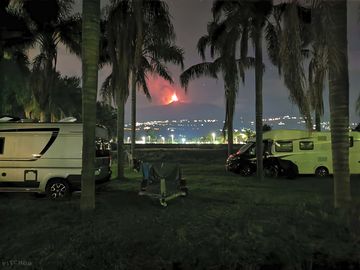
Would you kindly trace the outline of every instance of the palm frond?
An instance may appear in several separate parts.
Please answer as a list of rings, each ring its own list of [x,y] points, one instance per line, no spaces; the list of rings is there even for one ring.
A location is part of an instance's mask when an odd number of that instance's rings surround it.
[[[281,33],[278,31],[276,31],[275,26],[271,23],[270,22],[266,24],[265,31],[265,38],[267,42],[267,50],[270,60],[274,65],[278,67],[278,71],[280,75],[281,73],[281,63],[279,54],[280,54],[279,48],[280,48]]]
[[[78,56],[82,55],[81,54],[81,23],[82,25],[81,17],[78,15],[74,15],[74,16],[61,20],[58,25],[57,25],[55,30],[58,35],[60,42],[64,44],[70,51],[70,52],[75,54]]]
[[[245,70],[252,68],[255,68],[256,61],[254,57],[244,57],[246,58],[236,60],[238,67],[240,75],[241,78],[243,83],[245,83]],[[264,66],[265,68],[265,65]]]
[[[112,84],[112,74],[108,75],[102,84],[100,90],[100,94],[102,98],[105,102],[107,104],[111,104],[112,101],[114,101],[114,90]]]
[[[190,80],[201,77],[202,76],[208,76],[217,79],[217,77],[216,73],[214,69],[214,63],[212,62],[202,62],[204,63],[197,64],[192,66],[184,71],[180,76],[180,80],[181,86],[185,88],[185,92],[186,91]]]
[[[138,76],[138,80],[137,78],[139,84],[141,85],[143,92],[148,100],[149,101],[151,102],[152,98],[151,97],[150,90],[149,90],[146,78],[146,74],[143,73],[142,75],[144,76]]]
[[[197,50],[202,59],[205,60],[205,53],[206,47],[210,45],[210,37],[207,35],[203,35],[199,40],[197,44]]]
[[[180,65],[183,70],[183,59],[184,51],[180,48],[174,45],[167,43],[164,44],[151,44],[145,47],[144,53],[146,54],[150,54],[151,58],[161,60],[167,63],[169,62],[178,65]]]
[[[47,59],[45,54],[44,53],[40,53],[40,54],[36,56],[33,60],[33,70],[34,72],[38,72],[43,69],[45,64],[44,64],[46,60]]]
[[[284,16],[284,28],[280,51],[280,55],[282,62],[284,82],[290,93],[289,97],[291,101],[297,105],[301,114],[303,115],[306,120],[309,129],[312,129],[312,124],[309,104],[305,91],[305,76],[302,63],[303,63],[303,57],[301,53],[301,41],[299,23],[297,12],[297,8],[295,4],[289,4],[286,8]]]
[[[248,52],[248,48],[249,32],[248,22],[245,22],[244,27],[243,25],[243,30],[240,43],[240,58],[243,59],[246,57],[247,57]]]
[[[153,64],[154,68],[154,72],[167,81],[172,84],[174,83],[174,82],[169,72],[165,66],[159,62],[154,62]]]

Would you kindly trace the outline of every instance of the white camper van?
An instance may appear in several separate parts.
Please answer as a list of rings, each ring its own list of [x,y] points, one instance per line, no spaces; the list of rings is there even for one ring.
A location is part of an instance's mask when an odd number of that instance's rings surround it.
[[[285,171],[284,175],[292,178],[299,174],[314,174],[320,177],[326,176],[333,173],[331,142],[331,136],[330,132],[321,132],[298,130],[274,130],[263,133],[264,149],[264,170],[270,169],[270,175],[278,175],[279,170]],[[239,152],[229,157],[227,161],[227,166],[228,170],[241,173],[239,174],[248,175],[256,171],[256,153],[255,138],[241,148]],[[351,174],[360,174],[360,132],[353,131],[349,133],[349,166]]]
[[[10,122],[0,122],[0,191],[13,192],[30,192],[45,193],[50,197],[54,199],[65,197],[73,190],[79,190],[81,186],[82,154],[82,140],[83,128],[81,123],[32,123]],[[110,165],[110,155],[107,130],[99,125],[96,129],[96,167],[95,174],[97,183],[109,180],[111,175]]]

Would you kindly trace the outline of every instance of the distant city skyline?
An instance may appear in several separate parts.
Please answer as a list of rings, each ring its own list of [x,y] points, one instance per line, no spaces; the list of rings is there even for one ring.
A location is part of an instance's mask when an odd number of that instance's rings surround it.
[[[160,78],[150,79],[149,84],[152,97],[151,104],[139,91],[137,104],[139,109],[164,105],[171,95],[176,94],[180,101],[188,103],[198,103],[214,105],[224,110],[225,104],[224,97],[223,82],[221,78],[216,80],[205,77],[191,81],[187,94],[179,85],[180,68],[169,65],[175,84],[171,85]],[[211,8],[213,1],[207,0],[167,0],[177,37],[176,44],[184,49],[185,55],[185,69],[202,61],[196,50],[196,45],[199,38],[206,33],[207,24],[211,19]],[[350,121],[359,122],[359,117],[355,112],[355,102],[359,94],[360,76],[360,34],[359,9],[359,1],[350,1],[348,5],[348,38],[350,93]],[[299,115],[297,107],[289,101],[288,92],[277,72],[277,68],[269,62],[264,45],[264,55],[265,71],[263,81],[264,117],[270,117],[284,114]],[[236,106],[236,113],[234,119],[234,124],[240,117],[255,118],[255,88],[254,71],[249,69],[246,73],[245,85],[240,84]],[[58,69],[62,74],[70,76],[81,76],[81,61],[67,52],[65,48],[61,47],[58,56]],[[99,73],[99,87],[110,71],[110,67],[106,65]],[[324,119],[329,119],[328,100],[328,92],[326,88],[324,95],[325,111]],[[81,12],[81,1],[75,0],[74,12]],[[128,100],[126,107],[126,116],[128,119],[130,112],[130,105]],[[109,1],[101,1],[103,8]],[[224,116],[224,112],[217,117],[221,120]],[[142,116],[138,114],[139,119]]]
[[[180,118],[167,120],[161,119],[145,121],[137,121],[137,137],[140,138],[146,137],[146,140],[142,143],[157,142],[168,142],[171,138],[176,141],[179,142],[184,139],[188,142],[200,139],[199,138],[209,136],[213,134],[219,139],[223,137],[222,130],[224,122],[218,119],[208,118],[202,118],[200,117],[196,119],[188,119]],[[269,125],[273,130],[286,129],[297,129],[303,130],[307,128],[304,120],[300,115],[300,117],[292,115],[279,115],[279,116],[268,118],[263,118],[263,123]],[[249,129],[255,132],[255,122],[248,119],[241,118],[234,124],[234,131],[242,133]],[[125,142],[130,141],[131,131],[131,123],[127,122],[125,125]],[[330,125],[329,121],[322,121],[321,125],[323,131],[330,131]],[[352,128],[356,128],[356,123],[350,123]],[[147,138],[151,135],[151,140]]]

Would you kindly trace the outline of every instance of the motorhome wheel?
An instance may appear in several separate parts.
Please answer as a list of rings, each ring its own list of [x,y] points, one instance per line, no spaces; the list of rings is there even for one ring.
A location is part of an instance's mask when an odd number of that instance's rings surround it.
[[[268,166],[270,167],[265,167],[264,170],[265,176],[269,177],[274,178],[278,177],[279,171],[277,167],[273,166]]]
[[[318,177],[327,177],[329,174],[329,172],[327,168],[325,167],[320,167],[316,169],[315,174]]]
[[[51,179],[47,184],[46,189],[46,193],[49,198],[55,200],[59,200],[64,199],[68,197],[70,193],[69,190],[69,186],[67,182],[65,180],[61,179]]]

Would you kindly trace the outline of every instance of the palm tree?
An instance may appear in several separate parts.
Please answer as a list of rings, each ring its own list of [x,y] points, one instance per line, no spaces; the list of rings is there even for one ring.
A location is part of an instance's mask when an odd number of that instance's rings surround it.
[[[236,59],[237,40],[242,33],[238,31],[240,29],[231,29],[236,30],[230,33],[226,33],[224,25],[220,25],[216,22],[212,22],[208,24],[208,34],[200,38],[197,45],[198,51],[204,61],[205,61],[205,51],[206,47],[210,47],[211,57],[214,58],[215,54],[220,56],[212,62],[205,62],[191,66],[180,75],[180,80],[183,87],[187,90],[190,79],[198,78],[201,76],[209,76],[217,79],[217,73],[221,72],[224,79],[224,84],[226,103],[226,108],[225,121],[223,130],[227,129],[228,153],[229,156],[233,151],[233,119],[235,107],[235,102],[238,90],[239,73],[244,84],[245,81],[245,70],[254,64],[254,59],[252,58],[241,55],[242,58]]]
[[[133,54],[132,38],[134,33],[133,20],[133,16],[131,12],[131,7],[128,1],[114,1],[109,12],[104,34],[105,39],[105,43],[104,47],[107,48],[107,57],[104,57],[104,61],[111,63],[112,68],[112,72],[104,82],[101,90],[102,94],[106,96],[110,99],[114,99],[117,109],[117,138],[118,142],[117,147],[117,166],[118,178],[120,179],[124,177],[124,126],[125,104],[129,94],[129,86],[128,88],[131,63],[131,57],[128,56]]]
[[[82,40],[82,61],[83,83],[82,105],[83,127],[82,173],[81,184],[82,187],[81,202],[80,206],[82,210],[90,210],[95,208],[95,177],[94,173],[95,169],[95,136],[96,114],[96,99],[97,93],[98,71],[100,24],[100,0],[83,0],[83,7]]]
[[[172,44],[174,37],[173,28],[169,16],[167,6],[163,1],[143,1],[139,7],[139,3],[127,1],[114,2],[110,10],[107,26],[106,34],[108,38],[109,61],[112,66],[112,73],[104,83],[101,91],[110,98],[116,97],[116,103],[118,106],[118,174],[119,178],[123,177],[123,147],[124,125],[124,106],[129,94],[129,83],[131,80],[132,92],[132,122],[136,122],[136,91],[137,87],[141,87],[146,96],[150,99],[150,91],[147,84],[147,76],[149,73],[158,75],[173,83],[172,79],[164,64],[168,62],[182,65],[183,58],[183,54],[182,50]],[[137,12],[136,8],[142,8],[140,22],[135,22]],[[137,29],[137,25],[141,25],[140,35]],[[136,49],[140,51],[140,56],[135,54]],[[134,156],[134,145],[131,152]],[[131,124],[134,129],[136,124]],[[121,39],[119,39],[119,33],[121,33]],[[131,141],[135,144],[135,138]]]
[[[13,54],[17,54],[21,53],[23,55],[23,50],[24,46],[29,42],[27,41],[33,37],[28,26],[25,21],[25,20],[9,9],[10,0],[4,0],[0,2],[0,63],[0,74],[5,74],[9,71],[5,67],[9,62],[3,65],[1,65],[4,59],[4,54],[5,52]],[[4,80],[5,76],[0,76],[0,112],[4,112],[3,104],[5,104],[3,100],[4,95],[3,90],[5,87],[5,82]],[[8,73],[10,76],[12,74]]]
[[[3,102],[1,112],[2,113],[23,117],[25,114],[25,109],[31,102],[31,93],[28,86],[29,82],[29,78],[31,74],[29,67],[29,63],[28,58],[21,50],[15,49],[6,49],[6,56],[0,63],[0,70],[2,70],[2,74],[1,78],[3,82],[2,91],[2,98]]]
[[[80,82],[80,78],[76,77],[61,77],[57,71],[51,98],[52,100],[52,106],[50,109],[53,118],[52,121],[56,121],[60,119],[64,118],[68,116],[72,116],[80,120],[82,116],[81,108],[77,105],[82,103],[82,94]],[[68,98],[71,97],[71,99]]]
[[[280,36],[280,43],[279,58],[281,71],[283,76],[285,85],[289,90],[290,96],[290,100],[298,106],[300,112],[305,118],[309,130],[312,130],[312,124],[309,104],[305,90],[306,88],[306,79],[303,64],[307,54],[305,49],[308,45],[310,39],[306,37],[311,35],[307,25],[309,25],[306,21],[304,8],[298,5],[298,2],[294,1],[288,4],[281,5],[278,9],[283,9],[282,15],[283,27]],[[321,109],[320,105],[314,104],[317,113],[320,113],[319,108]],[[319,74],[319,67],[315,71],[317,77]],[[317,102],[321,103],[320,96]],[[322,88],[319,91],[322,96]],[[318,57],[313,59],[318,61]],[[315,79],[319,82],[319,77]]]
[[[331,127],[332,152],[334,176],[334,203],[335,207],[340,208],[348,207],[351,200],[349,166],[349,84],[348,65],[347,42],[347,0],[339,0],[337,1],[324,2],[322,7],[327,13],[325,25],[327,26],[328,49],[331,56],[328,60],[329,80],[330,123]]]
[[[257,167],[257,176],[261,181],[263,178],[263,160],[262,125],[263,112],[262,89],[263,67],[263,51],[262,47],[263,35],[263,30],[272,10],[272,0],[267,0],[255,1],[243,0],[231,1],[215,0],[212,8],[214,17],[216,21],[224,18],[229,22],[226,27],[242,29],[253,42],[255,50],[255,93],[256,123],[256,145]],[[245,46],[244,53],[246,54],[247,49]],[[248,41],[245,39],[244,43]]]
[[[57,52],[57,47],[59,43],[64,44],[70,51],[79,55],[81,50],[80,45],[80,20],[79,16],[69,16],[70,9],[74,1],[56,0],[41,1],[30,0],[26,1],[20,1],[20,8],[22,17],[30,24],[33,36],[31,41],[32,45],[38,45],[40,50],[40,54],[34,58],[33,68],[32,89],[34,96],[42,111],[41,116],[41,121],[50,121],[52,103],[51,96],[51,92],[54,87],[56,76]]]
[[[329,102],[330,104],[332,151],[334,174],[334,201],[335,207],[343,207],[348,206],[351,200],[350,189],[349,164],[349,148],[348,137],[349,115],[349,85],[347,51],[347,13],[346,0],[334,1],[327,1],[315,0],[312,8],[313,16],[313,35],[308,35],[313,38],[311,39],[313,57],[309,65],[309,88],[311,105],[315,111],[317,127],[319,130],[319,118],[323,111],[322,98],[322,92],[325,78],[327,73],[329,78]],[[288,14],[285,14],[285,26],[292,30],[288,33],[288,38],[283,40],[288,40],[292,49],[289,50],[298,54],[287,60],[290,61],[296,60],[293,68],[288,69],[288,75],[294,80],[286,80],[285,74],[285,82],[298,105],[300,104],[300,111],[306,112],[305,116],[309,114],[305,105],[301,110],[301,104],[306,104],[306,99],[302,98],[302,91],[297,91],[303,80],[290,75],[304,75],[300,72],[292,73],[290,71],[295,69],[301,61],[300,52],[301,40],[296,32],[299,26],[295,27],[292,24],[296,23],[295,4],[289,4],[293,5],[292,10],[288,6]],[[279,60],[282,66],[287,54],[283,53]],[[300,97],[298,101],[295,96]]]
[[[136,130],[136,83],[137,75],[140,64],[142,53],[144,39],[143,28],[143,11],[144,13],[143,6],[143,0],[134,0],[133,3],[133,9],[135,21],[135,43],[133,63],[131,77],[131,94],[132,92],[131,101],[131,147],[130,151],[133,157],[135,157],[135,152]]]
[[[162,1],[158,1],[139,0],[137,1],[132,1],[133,10],[135,21],[135,33],[133,62],[131,73],[131,82],[132,100],[131,123],[132,130],[131,135],[131,153],[134,158],[135,154],[136,126],[136,94],[137,86],[141,86],[146,96],[151,99],[146,80],[146,73],[156,74],[162,77],[171,83],[174,83],[165,65],[168,62],[183,66],[183,51],[173,44],[175,37],[174,29],[170,17],[167,4]]]

